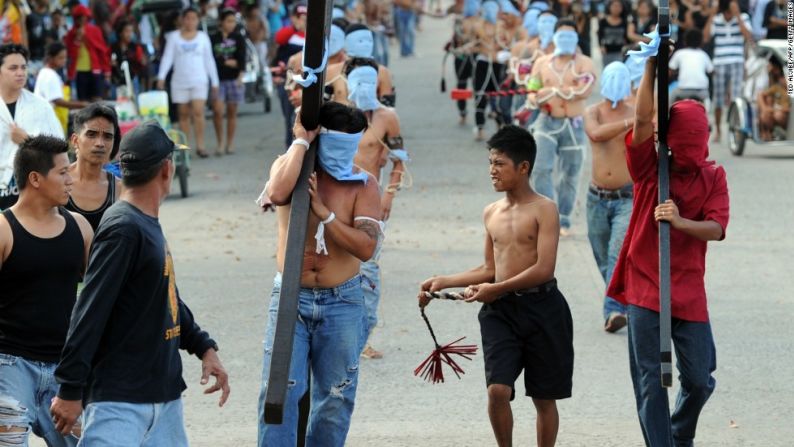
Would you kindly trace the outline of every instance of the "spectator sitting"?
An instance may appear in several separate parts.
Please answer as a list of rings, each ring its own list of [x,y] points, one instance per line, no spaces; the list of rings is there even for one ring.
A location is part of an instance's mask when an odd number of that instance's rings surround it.
[[[101,100],[104,95],[105,79],[109,82],[111,73],[110,58],[110,51],[103,36],[102,30],[95,25],[88,22],[91,17],[91,11],[83,5],[79,4],[72,9],[72,16],[74,20],[74,25],[65,36],[64,41],[67,49],[68,61],[68,78],[75,81],[78,99],[85,101],[94,101]]]
[[[790,107],[790,100],[787,94],[787,87],[782,65],[775,59],[770,59],[768,64],[769,84],[768,88],[759,93],[757,101],[759,115],[759,130],[761,139],[765,141],[778,140],[786,139],[786,130],[788,126]]]
[[[708,98],[709,80],[709,74],[713,72],[712,61],[706,52],[701,49],[702,41],[702,31],[692,28],[685,33],[685,47],[675,52],[669,62],[669,69],[678,72],[678,87],[672,92],[671,102],[683,99],[693,99],[703,102]]]

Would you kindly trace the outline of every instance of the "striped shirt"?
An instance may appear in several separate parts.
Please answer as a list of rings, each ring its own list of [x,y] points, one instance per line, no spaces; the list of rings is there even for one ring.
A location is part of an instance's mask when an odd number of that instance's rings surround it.
[[[722,13],[717,13],[713,20],[711,30],[711,35],[714,45],[713,65],[718,66],[732,64],[744,64],[744,51],[745,37],[741,32],[738,17],[734,17],[728,22]],[[741,13],[741,17],[746,28],[751,31],[750,17],[745,13]]]

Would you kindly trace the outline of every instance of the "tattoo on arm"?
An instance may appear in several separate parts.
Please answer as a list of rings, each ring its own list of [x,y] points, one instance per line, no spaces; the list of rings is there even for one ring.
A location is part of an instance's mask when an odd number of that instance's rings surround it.
[[[377,241],[379,237],[380,231],[378,224],[372,221],[368,220],[359,220],[361,221],[356,221],[354,227],[358,230],[365,232],[370,239]]]
[[[391,149],[403,149],[403,139],[400,135],[393,137],[388,137],[386,138],[386,142],[387,146]]]

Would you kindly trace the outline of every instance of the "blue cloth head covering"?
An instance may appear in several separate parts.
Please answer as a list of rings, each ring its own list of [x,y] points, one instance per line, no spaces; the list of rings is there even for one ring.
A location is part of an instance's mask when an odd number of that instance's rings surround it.
[[[513,15],[517,17],[522,17],[520,12],[511,1],[507,0],[497,0],[502,13]]]
[[[499,6],[496,1],[489,0],[484,2],[482,6],[482,16],[488,23],[496,24],[498,17],[499,10]]]
[[[538,34],[540,38],[540,45],[542,49],[547,48],[553,37],[554,33],[554,28],[556,25],[558,18],[552,14],[546,14],[538,16],[537,23]]]
[[[367,182],[368,176],[366,172],[353,173],[354,161],[354,156],[357,152],[359,143],[363,135],[363,131],[358,133],[352,134],[329,130],[324,130],[319,134],[318,161],[322,169],[339,181],[360,181]]]
[[[623,62],[616,61],[607,65],[602,71],[601,84],[601,95],[612,102],[612,109],[616,108],[619,102],[630,95],[631,91],[630,87],[631,83],[629,70]]]
[[[472,17],[477,15],[479,11],[481,0],[464,0],[463,13],[464,17]]]
[[[530,3],[529,8],[532,9],[536,9],[540,11],[545,11],[549,9],[549,4],[545,1],[534,1]]]
[[[629,72],[632,86],[637,89],[644,73],[645,64],[644,62],[638,63],[634,58],[628,57],[624,62]]]
[[[331,57],[339,53],[344,48],[345,44],[345,35],[344,30],[340,27],[336,25],[331,25],[330,36],[329,49],[329,53]]]
[[[365,111],[374,110],[382,106],[377,97],[377,70],[370,66],[363,66],[353,69],[347,76],[347,81],[349,93],[348,98],[358,108]]]
[[[534,9],[530,9],[525,13],[523,21],[523,26],[526,30],[529,36],[533,37],[538,35],[538,17],[541,11],[533,8]]]
[[[576,53],[576,49],[578,42],[578,35],[575,31],[569,30],[557,30],[553,36],[553,41],[555,45],[554,55],[572,55]]]
[[[373,33],[368,29],[360,29],[347,34],[345,41],[345,49],[348,56],[353,57],[370,58],[373,56],[374,42]]]
[[[332,10],[332,20],[345,17],[345,11],[342,9],[338,7],[334,7]]]

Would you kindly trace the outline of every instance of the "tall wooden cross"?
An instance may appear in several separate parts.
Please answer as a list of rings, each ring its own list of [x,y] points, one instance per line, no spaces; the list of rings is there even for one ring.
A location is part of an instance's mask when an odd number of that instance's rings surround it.
[[[658,99],[657,103],[658,147],[658,198],[660,204],[669,199],[669,179],[670,152],[667,143],[668,117],[668,70],[670,21],[669,0],[659,0],[657,29],[660,36],[660,42],[657,58],[657,89]],[[672,387],[671,313],[670,239],[670,223],[665,221],[659,221],[659,260],[660,338],[661,386],[666,387]]]
[[[310,204],[308,189],[308,178],[314,170],[315,157],[319,138],[315,139],[305,156],[299,177],[292,195],[283,274],[267,390],[264,407],[264,423],[269,424],[282,424],[291,363],[295,326],[298,313],[298,301]],[[326,48],[326,40],[330,27],[332,0],[311,0],[308,5],[304,54],[304,66],[314,68],[322,65]],[[318,127],[319,111],[322,102],[325,71],[317,74],[317,81],[302,91],[301,123],[308,131]]]

